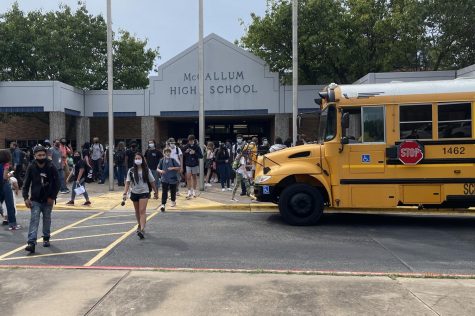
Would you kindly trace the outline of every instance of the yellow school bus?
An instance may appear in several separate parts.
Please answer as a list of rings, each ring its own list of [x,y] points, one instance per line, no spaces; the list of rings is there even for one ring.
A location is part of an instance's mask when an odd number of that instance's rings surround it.
[[[309,225],[317,223],[325,208],[386,210],[402,206],[416,206],[420,208],[464,208],[475,206],[475,127],[472,123],[475,112],[475,79],[454,79],[456,80],[421,82],[350,85],[331,84],[319,93],[320,98],[315,100],[321,108],[319,143],[293,147],[259,157],[256,170],[255,193],[259,201],[271,201],[278,204],[280,212],[286,222],[295,225]]]

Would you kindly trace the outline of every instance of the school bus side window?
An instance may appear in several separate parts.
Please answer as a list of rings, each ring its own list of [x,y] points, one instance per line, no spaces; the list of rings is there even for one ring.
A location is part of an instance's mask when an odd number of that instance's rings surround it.
[[[438,132],[439,138],[469,138],[472,136],[471,129],[471,103],[453,103],[451,104],[438,104]]]
[[[420,104],[418,105],[400,105],[400,139],[432,139],[432,104]]]
[[[349,127],[343,130],[343,136],[347,137],[349,141],[349,143],[361,143],[362,141],[362,137],[361,114],[361,108],[357,107],[359,108],[347,108],[343,110],[343,113],[348,113],[349,117]]]
[[[345,109],[344,112],[349,113],[349,127],[343,131],[343,136],[345,136],[349,139],[349,143],[379,142],[385,142],[384,106],[370,106],[372,107],[350,108]]]
[[[362,107],[363,119],[363,142],[385,142],[385,126],[384,107],[380,106],[375,107]]]

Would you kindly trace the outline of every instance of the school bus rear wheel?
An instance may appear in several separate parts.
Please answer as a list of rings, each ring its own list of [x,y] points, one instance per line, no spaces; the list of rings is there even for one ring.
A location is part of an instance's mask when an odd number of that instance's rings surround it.
[[[279,200],[279,207],[280,213],[285,222],[292,225],[301,226],[315,225],[318,222],[323,212],[324,202],[321,192],[316,188],[306,184],[296,183],[289,186],[282,191]]]

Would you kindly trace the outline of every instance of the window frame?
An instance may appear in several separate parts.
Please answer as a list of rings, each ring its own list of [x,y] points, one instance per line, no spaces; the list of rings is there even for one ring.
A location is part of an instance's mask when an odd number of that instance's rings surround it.
[[[433,103],[410,103],[408,104],[398,104],[399,115],[398,119],[399,123],[399,133],[398,137],[401,141],[402,140],[401,135],[401,124],[427,123],[431,123],[431,138],[419,138],[420,141],[421,140],[432,140],[436,139],[434,134],[434,129],[433,131],[434,126]],[[430,109],[431,116],[431,120],[429,121],[406,121],[402,122],[401,119],[401,107],[407,107],[410,106],[428,106]],[[418,140],[418,139],[405,139],[408,140]]]
[[[384,105],[377,105],[375,106],[361,106],[361,124],[362,138],[362,142],[357,144],[386,144],[386,106]],[[365,142],[364,139],[364,135],[365,131],[364,126],[364,108],[382,108],[383,110],[382,117],[383,115],[383,141],[369,142]]]
[[[473,139],[474,137],[473,133],[472,132],[472,127],[473,123],[472,121],[473,115],[472,106],[472,102],[468,101],[455,101],[451,102],[439,102],[435,103],[436,107],[437,117],[437,129],[436,127],[438,139],[442,140],[463,139]],[[456,105],[458,104],[465,104],[469,106],[470,113],[470,117],[469,119],[459,120],[447,120],[441,121],[440,119],[439,110],[439,106],[450,105]],[[439,126],[441,122],[444,123],[458,123],[469,122],[471,123],[470,134],[468,137],[451,137],[453,138],[440,137],[439,132]]]

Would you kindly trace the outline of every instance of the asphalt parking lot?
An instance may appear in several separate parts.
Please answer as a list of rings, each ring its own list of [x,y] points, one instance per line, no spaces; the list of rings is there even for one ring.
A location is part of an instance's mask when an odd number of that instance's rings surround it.
[[[25,212],[18,212],[19,222],[25,227],[21,230],[13,232],[0,228],[0,265],[102,266],[211,269],[255,269],[339,271],[407,273],[475,274],[475,217],[465,216],[452,217],[435,216],[327,214],[320,225],[311,227],[294,227],[284,224],[279,215],[274,213],[223,212],[149,212],[146,240],[140,241],[135,234],[135,219],[132,211],[55,211],[53,219],[52,248],[45,248],[39,243],[35,255],[29,255],[23,249],[26,239],[29,214]]]

